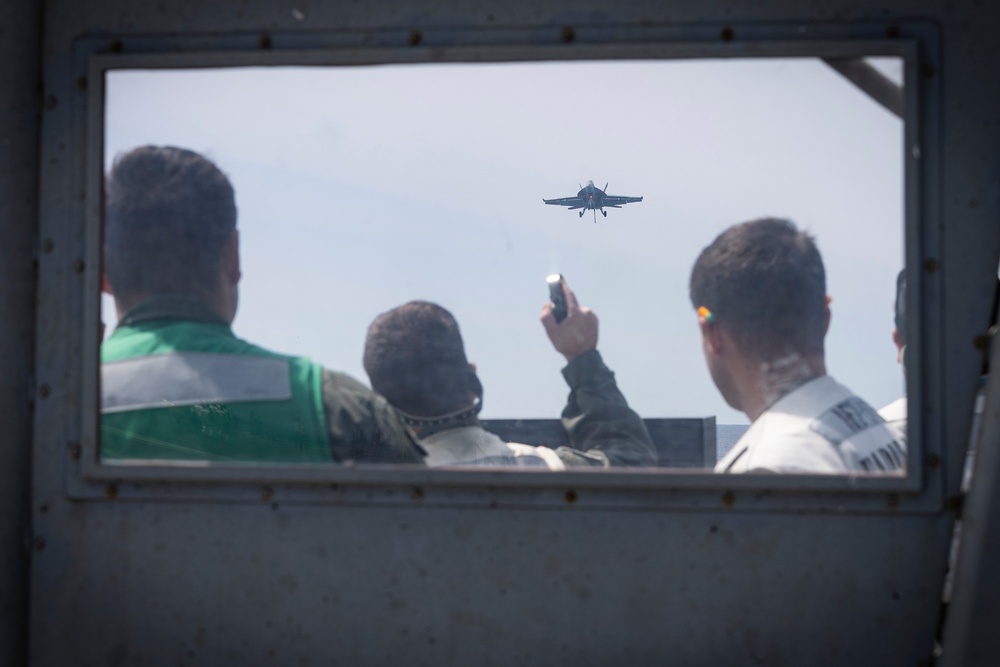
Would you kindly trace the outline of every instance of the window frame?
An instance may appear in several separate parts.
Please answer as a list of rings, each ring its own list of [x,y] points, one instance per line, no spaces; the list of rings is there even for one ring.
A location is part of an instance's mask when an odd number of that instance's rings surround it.
[[[79,77],[75,112],[82,133],[84,210],[82,305],[83,327],[65,332],[77,340],[81,370],[79,444],[71,453],[67,485],[71,497],[90,500],[132,498],[173,500],[195,498],[256,502],[348,503],[406,503],[456,505],[629,508],[639,510],[717,508],[790,511],[932,511],[942,503],[942,378],[941,285],[934,258],[940,256],[938,197],[940,99],[938,35],[933,24],[857,24],[645,26],[613,25],[567,27],[542,34],[535,30],[477,28],[427,31],[354,31],[173,37],[141,36],[122,40],[106,35],[78,39],[74,64]],[[904,219],[908,314],[918,326],[911,327],[908,358],[909,436],[908,474],[901,478],[804,475],[717,475],[709,470],[648,469],[549,472],[526,470],[448,470],[386,465],[327,466],[234,464],[110,464],[99,462],[99,352],[101,208],[104,161],[104,75],[111,70],[270,66],[311,66],[645,59],[783,57],[851,58],[865,56],[894,56],[904,60]]]

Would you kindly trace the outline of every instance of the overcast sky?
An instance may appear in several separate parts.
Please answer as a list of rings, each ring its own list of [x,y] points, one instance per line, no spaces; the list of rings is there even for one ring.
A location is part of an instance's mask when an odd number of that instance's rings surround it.
[[[645,417],[717,416],[719,423],[745,423],[747,418],[725,405],[709,378],[686,288],[690,269],[699,251],[730,224],[768,215],[790,218],[815,235],[826,265],[833,317],[827,344],[828,370],[878,408],[901,395],[902,377],[890,338],[896,273],[902,268],[902,123],[818,60],[772,59],[480,65],[420,65],[337,68],[251,68],[179,71],[121,71],[108,74],[106,158],[142,144],[176,145],[203,152],[226,172],[236,188],[243,274],[235,334],[276,351],[305,355],[368,383],[361,364],[365,328],[377,314],[414,298],[434,301],[454,312],[485,387],[485,417],[558,417],[568,392],[559,373],[564,361],[550,346],[537,319],[547,296],[545,275],[561,271],[580,299],[601,317],[599,348],[631,404]],[[590,179],[613,194],[645,197],[603,218],[542,204],[542,199],[571,196]]]

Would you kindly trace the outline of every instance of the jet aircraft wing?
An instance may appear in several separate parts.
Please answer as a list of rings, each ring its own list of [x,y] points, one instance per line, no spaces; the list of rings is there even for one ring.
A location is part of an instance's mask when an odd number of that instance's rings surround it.
[[[617,208],[624,204],[633,203],[637,203],[643,201],[643,197],[616,196],[604,195],[602,202],[604,206]]]
[[[564,206],[570,207],[570,209],[583,208],[583,203],[580,197],[571,197],[552,199],[543,199],[544,204]]]

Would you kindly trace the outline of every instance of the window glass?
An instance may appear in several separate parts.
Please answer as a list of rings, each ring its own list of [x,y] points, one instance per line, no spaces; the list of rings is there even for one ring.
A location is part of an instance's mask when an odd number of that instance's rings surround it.
[[[632,409],[645,418],[715,417],[720,455],[746,430],[750,417],[727,403],[708,368],[699,317],[688,291],[693,263],[704,247],[733,224],[770,216],[789,220],[813,236],[822,255],[832,316],[825,342],[826,371],[876,410],[902,396],[903,376],[892,337],[897,275],[902,266],[902,121],[818,58],[772,59],[244,68],[181,70],[114,70],[106,73],[105,169],[110,171],[117,156],[143,145],[184,147],[204,156],[225,173],[234,188],[238,217],[238,304],[231,327],[236,336],[266,350],[303,356],[369,386],[363,360],[366,330],[377,315],[412,300],[432,301],[453,313],[482,388],[481,419],[558,419],[567,403],[566,359],[554,349],[538,317],[550,294],[545,276],[561,273],[579,301],[599,316],[598,350]],[[118,403],[105,405],[103,438],[107,446],[113,414],[191,404],[208,413],[237,394],[243,402],[313,401],[296,391],[322,383],[307,366],[290,370],[255,352],[222,370],[206,388],[190,378],[218,359],[191,354],[238,354],[235,348],[131,340],[104,359],[117,369],[102,376],[105,394],[114,387]],[[287,437],[252,420],[297,419],[294,441],[280,446],[304,449],[330,424],[302,424],[302,414],[276,410],[271,417],[228,415],[210,428],[239,423],[232,440],[259,438],[256,448]],[[177,365],[128,367],[136,359],[169,352],[181,355]],[[890,80],[902,81],[900,59],[869,59]],[[103,297],[107,345],[120,316],[112,297]],[[839,447],[848,435],[815,419],[812,429]],[[849,422],[871,419],[863,407],[837,402]],[[158,395],[148,384],[181,373],[177,388]],[[363,412],[371,399],[360,390],[345,401]],[[594,195],[624,200],[608,199],[603,209],[585,207]],[[580,196],[584,209],[561,205],[556,200]],[[360,458],[348,443],[332,458]],[[178,340],[201,335],[182,330]]]

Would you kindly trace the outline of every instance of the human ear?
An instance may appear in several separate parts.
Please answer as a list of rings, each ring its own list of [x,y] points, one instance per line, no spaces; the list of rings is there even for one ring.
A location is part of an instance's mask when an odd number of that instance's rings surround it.
[[[232,233],[223,246],[221,254],[222,269],[224,274],[231,284],[237,284],[241,278],[239,250],[239,240],[238,231],[234,229]]]
[[[700,321],[699,326],[705,348],[714,355],[718,355],[723,352],[724,346],[723,337],[717,324],[710,323],[705,321]]]
[[[903,337],[900,333],[896,327],[892,331],[892,339],[897,349],[898,352],[897,361],[902,364],[903,350],[906,343]]]

